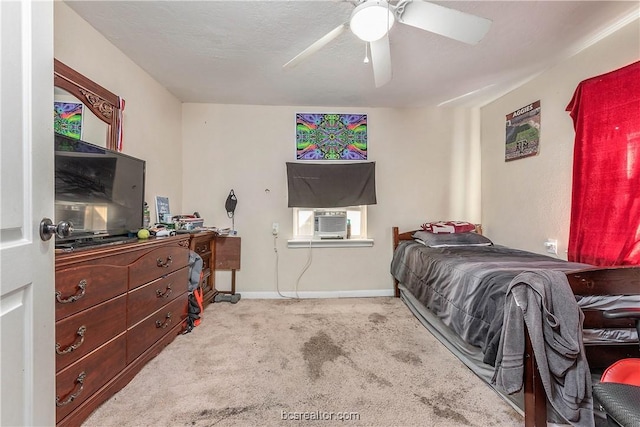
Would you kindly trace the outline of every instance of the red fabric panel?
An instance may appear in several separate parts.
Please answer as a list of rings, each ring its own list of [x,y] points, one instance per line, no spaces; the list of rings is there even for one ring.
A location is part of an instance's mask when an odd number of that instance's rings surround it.
[[[574,150],[574,158],[571,221],[568,251],[568,260],[600,266],[627,265],[640,265],[640,61],[622,68],[584,81],[579,84],[567,109],[573,119],[576,134]]]

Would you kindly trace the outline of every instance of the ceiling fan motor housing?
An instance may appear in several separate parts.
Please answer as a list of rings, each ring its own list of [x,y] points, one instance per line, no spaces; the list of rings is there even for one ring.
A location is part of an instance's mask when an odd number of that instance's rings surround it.
[[[351,15],[349,25],[352,32],[359,38],[364,41],[370,42],[378,40],[387,34],[394,24],[395,20],[394,12],[386,1],[382,0],[368,0],[356,6]]]

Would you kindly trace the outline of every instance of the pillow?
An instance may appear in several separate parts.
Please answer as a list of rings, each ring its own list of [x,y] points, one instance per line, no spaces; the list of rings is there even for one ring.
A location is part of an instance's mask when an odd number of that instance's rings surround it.
[[[486,237],[476,233],[471,232],[461,233],[448,233],[439,234],[422,231],[417,231],[411,236],[415,239],[426,245],[426,246],[435,248],[440,247],[473,246],[489,246],[493,245],[492,241]]]
[[[476,227],[474,224],[468,222],[458,221],[439,221],[435,222],[428,222],[421,225],[422,230],[433,233],[463,233],[467,232],[474,231]]]

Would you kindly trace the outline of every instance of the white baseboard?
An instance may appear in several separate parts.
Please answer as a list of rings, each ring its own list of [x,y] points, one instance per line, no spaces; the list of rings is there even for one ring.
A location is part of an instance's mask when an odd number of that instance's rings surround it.
[[[336,291],[321,291],[313,292],[305,291],[296,293],[292,291],[281,291],[282,296],[276,292],[241,292],[241,297],[244,299],[269,299],[292,298],[310,299],[315,298],[352,298],[375,297],[389,297],[394,296],[394,289],[384,289],[382,290],[368,290]]]

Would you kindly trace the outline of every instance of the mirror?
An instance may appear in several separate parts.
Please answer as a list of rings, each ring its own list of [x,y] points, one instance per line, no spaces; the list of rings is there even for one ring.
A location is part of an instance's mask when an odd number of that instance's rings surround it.
[[[87,141],[118,152],[118,141],[121,128],[121,109],[119,97],[58,60],[54,58],[54,73],[55,99],[64,102],[72,102],[73,97],[78,100],[94,115],[83,114],[83,134],[92,136]],[[95,137],[101,133],[100,128],[104,128],[104,141],[95,141]],[[98,125],[99,121],[105,125]]]
[[[54,87],[54,97],[56,116],[55,131],[107,149],[108,129],[108,125],[94,114],[87,108],[74,96],[67,91],[58,87]],[[77,120],[78,116],[78,105],[82,105],[82,111],[81,120]],[[81,123],[81,128],[77,128],[77,123]],[[76,122],[72,121],[75,116]]]

